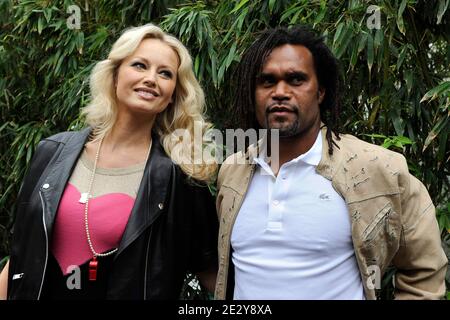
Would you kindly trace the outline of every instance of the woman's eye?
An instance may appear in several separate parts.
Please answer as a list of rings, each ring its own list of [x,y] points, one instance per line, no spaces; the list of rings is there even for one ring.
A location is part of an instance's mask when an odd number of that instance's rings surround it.
[[[144,64],[140,62],[134,62],[132,65],[132,66],[137,68],[140,69],[146,69],[146,68],[145,64]]]
[[[172,72],[167,70],[163,70],[162,72],[161,70],[161,74],[165,77],[171,79],[172,77]]]

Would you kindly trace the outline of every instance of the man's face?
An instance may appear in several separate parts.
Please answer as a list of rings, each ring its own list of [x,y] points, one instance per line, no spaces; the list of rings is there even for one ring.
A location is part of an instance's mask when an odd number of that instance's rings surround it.
[[[279,129],[279,137],[293,137],[302,135],[309,131],[320,127],[320,114],[319,105],[325,96],[325,90],[319,88],[317,77],[315,72],[312,54],[307,48],[301,45],[291,45],[287,44],[275,48],[267,58],[263,66],[261,74],[257,78],[255,94],[257,120],[262,128]]]

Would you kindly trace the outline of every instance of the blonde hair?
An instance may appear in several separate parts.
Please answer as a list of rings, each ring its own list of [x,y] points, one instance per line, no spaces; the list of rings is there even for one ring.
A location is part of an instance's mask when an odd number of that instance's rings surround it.
[[[90,79],[91,101],[81,112],[87,124],[93,128],[93,138],[97,139],[105,136],[112,128],[115,123],[118,111],[117,107],[114,81],[115,73],[122,61],[133,53],[144,39],[149,38],[159,39],[169,46],[177,53],[180,62],[177,72],[177,81],[173,103],[157,116],[153,127],[160,136],[162,146],[170,158],[190,177],[203,182],[213,182],[217,171],[217,162],[213,160],[213,155],[203,155],[204,134],[212,125],[205,120],[203,115],[205,102],[204,94],[192,70],[192,59],[186,47],[176,38],[163,32],[159,27],[151,24],[141,26],[127,29],[114,44],[107,59],[97,63],[92,72]],[[201,128],[202,140],[198,143],[194,143],[194,125]],[[180,128],[190,135],[190,139],[181,139],[176,133]],[[194,155],[198,155],[200,151],[203,157],[199,160],[197,156],[194,162]]]

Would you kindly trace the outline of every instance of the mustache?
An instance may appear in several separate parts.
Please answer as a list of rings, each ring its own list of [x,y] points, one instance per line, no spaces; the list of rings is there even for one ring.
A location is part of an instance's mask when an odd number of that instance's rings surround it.
[[[270,114],[269,113],[286,111],[288,112],[292,112],[298,114],[298,109],[297,105],[294,105],[284,101],[280,101],[282,102],[274,102],[268,105],[265,110],[266,115]]]

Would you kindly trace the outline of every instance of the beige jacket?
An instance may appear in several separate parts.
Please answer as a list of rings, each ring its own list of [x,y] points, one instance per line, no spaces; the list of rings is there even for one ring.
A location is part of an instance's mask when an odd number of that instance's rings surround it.
[[[350,135],[340,135],[341,140],[335,140],[339,147],[335,147],[332,157],[328,153],[328,144],[325,138],[326,127],[322,129],[323,143],[322,159],[316,169],[317,173],[330,180],[334,188],[346,201],[351,222],[352,239],[365,293],[367,299],[376,299],[375,289],[379,289],[380,279],[389,265],[394,265],[397,269],[395,277],[395,299],[440,299],[445,293],[445,275],[448,261],[442,248],[439,230],[435,215],[435,209],[424,185],[409,173],[406,161],[402,155],[365,142]],[[255,166],[249,163],[254,151],[250,147],[247,153],[237,153],[229,157],[223,164],[219,172],[218,185],[217,207],[220,223],[218,248],[219,252],[219,268],[214,298],[223,300],[226,296],[230,256],[230,240],[232,228],[253,175]]]

